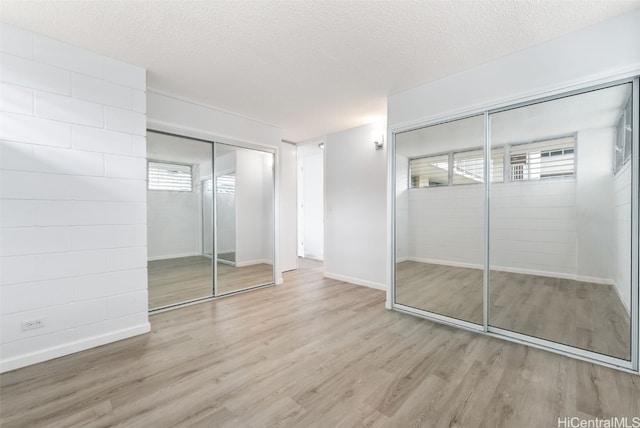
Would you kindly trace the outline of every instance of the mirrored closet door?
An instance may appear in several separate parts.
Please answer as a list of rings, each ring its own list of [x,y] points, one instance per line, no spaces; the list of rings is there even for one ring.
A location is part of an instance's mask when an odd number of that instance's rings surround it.
[[[213,280],[212,251],[212,224],[211,190],[206,184],[211,181],[212,169],[212,144],[186,138],[152,132],[148,132],[147,139],[148,175],[147,208],[148,276],[149,309],[154,309],[211,296]]]
[[[632,84],[628,83],[490,114],[491,145],[504,150],[505,177],[491,187],[490,244],[490,291],[489,325],[509,332],[566,345],[629,361],[631,356],[631,99]]]
[[[274,282],[273,254],[274,240],[274,185],[273,154],[266,152],[216,143],[215,150],[216,251],[217,256],[216,271],[216,294],[221,295]]]
[[[147,218],[149,309],[155,310],[232,293],[274,283],[274,188],[273,153],[264,151],[211,142],[149,130],[147,137],[148,169]]]
[[[394,225],[393,308],[506,339],[522,342],[618,368],[638,371],[639,336],[638,243],[638,132],[638,77],[479,113],[471,116],[393,131]]]
[[[483,270],[484,144],[484,119],[480,115],[396,134],[396,262],[395,302],[416,309],[474,324],[483,324]]]

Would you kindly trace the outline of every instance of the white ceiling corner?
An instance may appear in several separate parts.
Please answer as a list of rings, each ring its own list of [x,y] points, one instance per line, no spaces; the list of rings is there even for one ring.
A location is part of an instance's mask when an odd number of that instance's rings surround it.
[[[392,2],[351,1],[132,1],[4,1],[0,1],[0,20],[130,63],[147,68],[150,88],[283,127],[283,139],[297,142],[382,119],[386,116],[386,99],[388,95],[458,72],[627,12],[640,7],[640,0],[508,0]]]

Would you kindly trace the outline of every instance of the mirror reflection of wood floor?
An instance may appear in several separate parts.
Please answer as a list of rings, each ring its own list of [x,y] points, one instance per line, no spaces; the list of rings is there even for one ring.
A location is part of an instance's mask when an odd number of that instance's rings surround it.
[[[40,427],[316,427],[558,427],[558,418],[599,419],[640,416],[640,384],[637,376],[455,328],[385,309],[385,292],[322,277],[322,268],[315,267],[284,273],[284,284],[151,315],[152,332],[0,375],[0,427]]]
[[[204,297],[211,296],[213,284],[212,279],[212,259],[202,256],[194,256],[154,261],[148,262],[148,293],[150,309],[156,308]],[[236,267],[218,262],[218,294],[223,294],[249,287],[273,282],[273,266],[265,264],[259,264],[241,267]]]
[[[609,285],[581,282],[565,279],[491,271],[491,292],[490,325],[504,329],[569,345],[628,360],[630,356],[630,318],[613,287]],[[396,302],[402,304],[482,325],[483,311],[483,270],[408,261],[397,263],[396,284]]]

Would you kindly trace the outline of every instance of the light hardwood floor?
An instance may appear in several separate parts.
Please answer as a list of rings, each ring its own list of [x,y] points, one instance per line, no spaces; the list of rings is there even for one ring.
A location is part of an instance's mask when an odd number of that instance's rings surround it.
[[[211,296],[213,284],[212,277],[212,260],[206,257],[198,256],[152,261],[148,263],[148,285],[149,307],[152,309],[200,298]],[[261,264],[239,267],[218,263],[218,294],[224,294],[252,286],[273,283],[273,269],[271,265]]]
[[[564,279],[492,271],[490,279],[491,288],[490,325],[504,329],[565,344],[624,359],[630,360],[630,318],[613,287],[609,285],[588,283]],[[482,325],[483,313],[483,270],[407,261],[397,264],[397,275],[396,302],[413,307],[460,319]]]
[[[35,426],[44,427],[359,427],[557,427],[557,417],[603,418],[640,416],[640,377],[458,329],[384,309],[385,292],[323,278],[318,265],[285,274],[285,284],[153,315],[151,333],[0,375],[1,424],[3,428]]]

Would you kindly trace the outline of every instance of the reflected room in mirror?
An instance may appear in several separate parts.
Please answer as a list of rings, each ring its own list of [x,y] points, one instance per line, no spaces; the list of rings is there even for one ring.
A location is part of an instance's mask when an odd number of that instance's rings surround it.
[[[396,303],[475,324],[483,324],[483,269],[484,145],[484,121],[482,115],[404,132],[396,135],[396,265],[395,298]]]
[[[216,271],[216,295],[222,295],[274,282],[273,257],[274,233],[273,154],[256,150],[215,143],[215,166],[216,252],[217,256]]]
[[[149,132],[147,137],[148,167],[147,220],[149,294],[149,306],[150,310],[213,296],[212,233],[213,218],[211,206],[212,190],[210,185],[212,175],[212,143],[153,132]]]
[[[395,134],[395,304],[429,317],[565,351],[601,360],[631,361],[632,269],[632,115],[632,83],[624,83],[524,105],[402,132]],[[491,152],[483,151],[486,137]],[[485,116],[490,132],[485,136]]]
[[[628,83],[490,114],[492,147],[505,149],[505,177],[492,186],[490,202],[490,326],[626,360],[631,360],[631,258],[631,83]]]
[[[147,237],[148,243],[148,290],[150,311],[232,293],[274,283],[274,153],[150,131],[147,136],[148,154]]]

